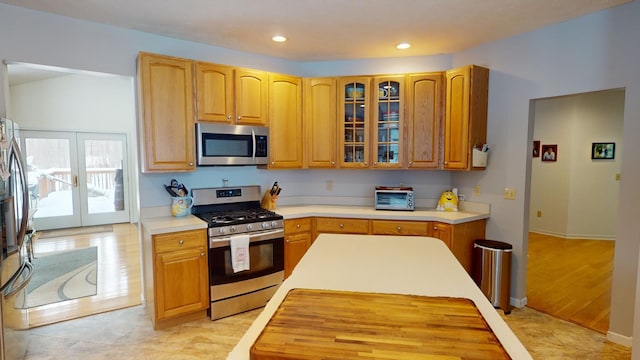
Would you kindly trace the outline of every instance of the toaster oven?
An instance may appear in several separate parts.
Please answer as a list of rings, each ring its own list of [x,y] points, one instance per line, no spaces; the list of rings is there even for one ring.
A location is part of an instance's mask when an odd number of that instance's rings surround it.
[[[374,202],[376,210],[389,210],[412,211],[415,209],[414,193],[411,187],[376,187],[375,192],[375,197]]]

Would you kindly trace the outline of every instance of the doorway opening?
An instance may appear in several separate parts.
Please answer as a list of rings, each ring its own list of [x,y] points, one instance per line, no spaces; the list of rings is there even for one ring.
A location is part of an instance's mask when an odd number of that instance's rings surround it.
[[[589,93],[533,100],[534,118],[530,188],[527,288],[528,306],[535,309],[604,333],[608,331],[611,296],[611,288],[620,174],[620,160],[622,153],[622,131],[625,89],[615,89]],[[592,157],[593,148],[596,143],[615,143],[615,155],[604,158]],[[555,154],[553,161],[541,157],[544,147],[553,147]]]

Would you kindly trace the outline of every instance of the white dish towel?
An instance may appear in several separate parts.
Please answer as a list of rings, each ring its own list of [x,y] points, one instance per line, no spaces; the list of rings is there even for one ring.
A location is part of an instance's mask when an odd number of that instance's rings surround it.
[[[235,235],[230,238],[231,256],[232,266],[234,273],[251,269],[250,268],[249,245],[250,235]]]

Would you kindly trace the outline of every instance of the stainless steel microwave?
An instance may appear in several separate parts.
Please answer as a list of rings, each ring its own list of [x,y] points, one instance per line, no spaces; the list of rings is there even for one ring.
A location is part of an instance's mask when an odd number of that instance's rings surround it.
[[[375,209],[380,210],[396,210],[413,211],[415,208],[414,197],[414,193],[412,189],[402,188],[377,188],[375,191]]]
[[[264,165],[268,163],[269,153],[269,131],[267,127],[259,126],[232,125],[198,122],[196,126],[197,165],[201,166],[222,165]]]

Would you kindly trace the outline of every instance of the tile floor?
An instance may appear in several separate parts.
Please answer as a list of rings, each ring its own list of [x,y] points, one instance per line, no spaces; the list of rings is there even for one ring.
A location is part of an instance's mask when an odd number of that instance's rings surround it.
[[[142,305],[128,308],[28,330],[29,336],[29,347],[27,359],[53,360],[58,359],[134,359],[138,360],[149,359],[159,360],[170,359],[224,359],[261,310],[256,310],[212,322],[205,318],[164,330],[154,331]],[[605,336],[599,333],[527,308],[513,310],[511,314],[503,317],[535,359],[607,359],[616,360],[631,359],[631,352],[628,348],[606,341]]]

